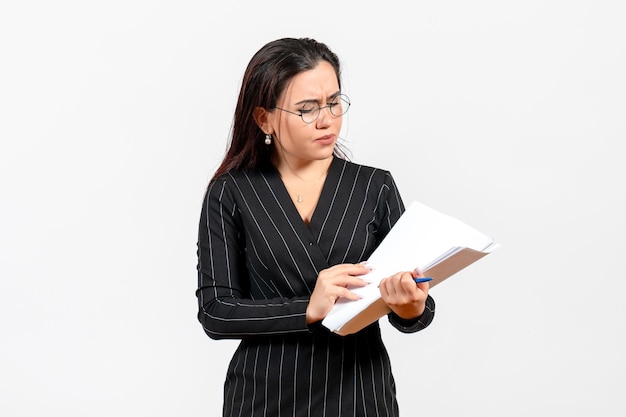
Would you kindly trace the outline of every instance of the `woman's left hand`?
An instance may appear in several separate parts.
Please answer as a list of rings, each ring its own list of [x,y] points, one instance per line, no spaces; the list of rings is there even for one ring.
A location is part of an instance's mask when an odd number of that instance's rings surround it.
[[[382,280],[379,286],[382,298],[395,314],[404,319],[410,320],[421,316],[424,311],[429,288],[429,282],[420,283],[416,283],[413,278],[424,277],[418,270],[411,272],[401,272]]]

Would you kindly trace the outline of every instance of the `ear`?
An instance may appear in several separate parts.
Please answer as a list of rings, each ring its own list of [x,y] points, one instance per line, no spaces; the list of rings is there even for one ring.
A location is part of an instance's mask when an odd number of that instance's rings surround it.
[[[269,134],[273,133],[272,130],[269,119],[270,114],[265,108],[261,107],[256,107],[253,112],[253,117],[256,123],[264,133]]]

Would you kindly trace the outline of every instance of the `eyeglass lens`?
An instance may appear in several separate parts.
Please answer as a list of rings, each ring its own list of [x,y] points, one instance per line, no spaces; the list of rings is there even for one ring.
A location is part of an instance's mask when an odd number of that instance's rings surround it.
[[[350,101],[348,97],[342,94],[336,97],[325,105],[320,107],[318,103],[306,103],[300,110],[301,119],[306,123],[313,123],[319,116],[322,109],[328,107],[331,114],[336,117],[341,116],[346,113],[350,105]]]

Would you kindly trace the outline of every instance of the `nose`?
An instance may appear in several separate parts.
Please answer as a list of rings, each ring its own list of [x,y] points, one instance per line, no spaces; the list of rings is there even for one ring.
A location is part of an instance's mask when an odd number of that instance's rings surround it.
[[[332,123],[332,119],[336,118],[334,117],[330,111],[330,106],[325,106],[320,108],[320,113],[316,121],[318,127],[324,127],[328,126]]]

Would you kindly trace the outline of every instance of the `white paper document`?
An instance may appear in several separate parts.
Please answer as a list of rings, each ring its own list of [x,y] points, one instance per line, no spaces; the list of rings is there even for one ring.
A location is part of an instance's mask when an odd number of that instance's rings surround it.
[[[491,237],[482,233],[456,218],[446,215],[416,201],[411,203],[407,209],[368,260],[368,265],[374,269],[362,278],[370,283],[369,286],[350,289],[355,293],[361,296],[360,300],[354,301],[343,299],[338,300],[333,309],[321,324],[333,331],[340,333],[342,327],[381,298],[378,283],[383,279],[401,271],[413,271],[416,267],[432,278],[431,287],[496,249],[498,246]],[[371,314],[380,316],[389,311],[384,304]]]

